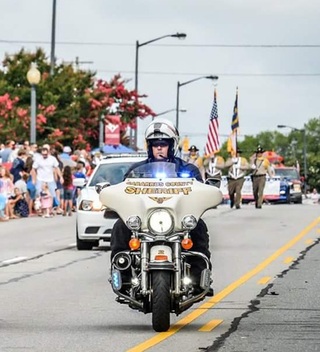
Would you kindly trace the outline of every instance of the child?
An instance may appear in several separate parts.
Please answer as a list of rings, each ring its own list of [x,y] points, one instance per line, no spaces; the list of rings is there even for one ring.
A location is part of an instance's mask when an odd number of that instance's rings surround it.
[[[72,171],[70,166],[66,165],[63,170],[63,178],[64,182],[63,183],[63,201],[64,199],[63,206],[63,216],[69,215],[70,216],[72,215],[73,199],[73,193],[74,189],[73,182],[73,178]]]
[[[48,218],[52,217],[52,211],[53,199],[50,193],[48,185],[46,182],[43,182],[42,185],[40,195],[41,208],[42,212],[42,217]]]
[[[14,190],[14,195],[10,197],[8,201],[9,207],[8,206],[10,220],[11,219],[16,219],[22,217],[28,217],[29,213],[29,209],[28,204],[25,199],[24,196],[19,187],[15,187]]]
[[[81,161],[77,162],[75,173],[74,171],[73,176],[73,178],[81,178],[86,179],[86,176],[84,172],[83,173],[85,163]],[[80,193],[81,189],[80,187],[76,187],[73,193],[73,199],[72,203],[73,205],[73,209],[77,208],[76,207],[76,200]]]
[[[0,221],[8,221],[9,219],[9,217],[5,215],[5,211],[7,200],[5,196],[0,193]],[[1,179],[0,182],[1,184]]]
[[[9,208],[8,199],[13,192],[14,186],[14,185],[10,176],[10,174],[9,170],[2,166],[0,166],[0,193],[5,199],[4,214],[6,215],[2,216],[1,214],[1,219],[4,220],[8,220],[9,218]]]
[[[36,197],[34,201],[33,200],[33,205],[32,210],[33,208],[38,216],[42,216],[41,208],[41,204],[40,197]],[[30,210],[30,206],[29,204],[29,208]]]

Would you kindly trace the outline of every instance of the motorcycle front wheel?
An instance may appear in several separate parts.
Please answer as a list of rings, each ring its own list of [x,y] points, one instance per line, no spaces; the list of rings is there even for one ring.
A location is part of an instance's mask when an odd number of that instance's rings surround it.
[[[162,332],[167,331],[170,327],[170,279],[171,273],[167,271],[153,271],[152,274],[152,289],[153,293],[152,298],[152,321],[153,329],[157,332]]]

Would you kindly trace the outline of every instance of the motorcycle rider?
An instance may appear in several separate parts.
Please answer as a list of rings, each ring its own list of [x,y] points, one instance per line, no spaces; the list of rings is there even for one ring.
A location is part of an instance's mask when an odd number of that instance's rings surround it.
[[[158,118],[150,123],[145,132],[145,138],[147,147],[148,155],[147,159],[132,165],[124,177],[124,180],[130,172],[137,167],[152,162],[171,162],[175,164],[177,172],[188,172],[190,176],[196,178],[198,181],[203,182],[199,169],[194,165],[187,162],[175,156],[179,143],[179,134],[175,126],[169,120]],[[129,250],[129,243],[131,236],[131,232],[122,219],[118,219],[113,227],[111,235],[111,260],[118,252],[122,251]],[[198,223],[195,229],[190,232],[190,234],[193,244],[192,250],[200,252],[207,256],[210,259],[211,254],[209,250],[209,239],[207,227],[203,220],[199,219]],[[200,259],[193,257],[187,259],[191,266],[191,273],[192,279],[195,284],[195,293],[201,291],[199,284],[202,270],[206,268],[205,263]],[[130,283],[130,271],[122,271],[122,279],[123,283]],[[213,296],[213,290],[211,287],[207,296]],[[124,285],[122,290],[126,290],[126,285]]]

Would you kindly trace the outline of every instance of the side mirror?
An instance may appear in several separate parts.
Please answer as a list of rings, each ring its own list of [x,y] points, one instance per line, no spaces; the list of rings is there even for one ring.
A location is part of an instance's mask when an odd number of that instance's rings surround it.
[[[106,188],[104,187],[109,187],[111,185],[110,182],[99,182],[101,183],[97,183],[95,186],[95,191],[99,194],[101,193],[102,189]]]

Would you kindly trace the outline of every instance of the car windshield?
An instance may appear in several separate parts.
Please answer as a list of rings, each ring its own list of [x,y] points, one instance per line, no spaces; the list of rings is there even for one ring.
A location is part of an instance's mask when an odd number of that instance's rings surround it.
[[[108,182],[112,185],[122,182],[125,174],[129,168],[134,162],[125,162],[121,163],[110,163],[102,164],[102,163],[97,166],[97,169],[92,178],[90,181],[89,186],[94,187],[97,183],[102,182]]]
[[[128,178],[178,178],[184,178],[191,177],[190,173],[186,172],[176,172],[176,164],[168,162],[157,161],[159,162],[146,163],[135,168],[129,173]]]
[[[278,176],[289,179],[294,179],[298,180],[299,179],[299,175],[297,170],[295,169],[277,168],[275,168],[275,175]]]

